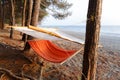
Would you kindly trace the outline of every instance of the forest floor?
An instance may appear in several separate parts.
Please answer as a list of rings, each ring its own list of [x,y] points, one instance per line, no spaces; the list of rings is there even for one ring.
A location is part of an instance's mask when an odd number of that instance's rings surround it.
[[[79,53],[71,59],[63,64],[62,65],[54,63],[49,62],[42,59],[41,57],[38,57],[36,53],[31,49],[30,52],[23,52],[24,44],[23,40],[22,42],[20,32],[14,31],[13,39],[10,39],[9,36],[9,29],[3,29],[5,30],[0,30],[0,80],[39,80],[40,77],[43,80],[79,80],[81,79],[82,71],[82,59],[84,50]],[[100,47],[98,50],[98,58],[97,69],[96,80],[120,80],[120,52],[118,51],[113,51],[109,49],[103,48],[105,47]],[[53,42],[63,48],[68,49],[73,49],[77,50],[82,47],[82,45],[72,42],[64,40],[58,40]],[[44,64],[40,64],[43,62],[44,61]],[[41,73],[42,71],[42,75]]]

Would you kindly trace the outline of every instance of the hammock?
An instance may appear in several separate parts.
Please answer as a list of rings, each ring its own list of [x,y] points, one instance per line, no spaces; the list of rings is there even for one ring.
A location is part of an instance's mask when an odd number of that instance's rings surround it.
[[[33,50],[40,56],[46,60],[51,61],[49,62],[60,63],[62,62],[68,58],[76,52],[75,50],[65,50],[59,47],[48,40],[32,40],[28,41],[28,42]]]
[[[79,50],[78,51],[72,50],[65,50],[57,46],[48,40],[53,39],[54,39],[55,41],[56,37],[72,41],[82,44],[84,44],[84,40],[83,42],[82,40],[71,36],[66,34],[61,34],[54,31],[56,30],[52,29],[42,28],[38,28],[30,26],[28,27],[30,28],[24,27],[16,27],[12,26],[15,30],[25,33],[34,37],[39,38],[48,39],[46,40],[32,40],[28,41],[28,42],[33,50],[40,56],[46,60],[50,61],[51,62],[64,64],[63,63],[70,59],[75,55],[80,52],[83,48],[83,47]],[[51,35],[53,36],[48,36]],[[44,33],[41,33],[42,32]]]

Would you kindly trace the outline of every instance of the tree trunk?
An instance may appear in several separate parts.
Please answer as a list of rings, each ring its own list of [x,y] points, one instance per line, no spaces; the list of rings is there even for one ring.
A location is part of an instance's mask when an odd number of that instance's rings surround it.
[[[88,21],[87,19],[86,32],[85,47],[84,51],[83,62],[83,67],[82,74],[83,72],[82,79],[83,80],[95,80],[96,71],[97,65],[97,50],[99,42],[100,25],[101,14],[102,8],[102,0],[89,0],[89,4],[87,17]]]
[[[26,26],[29,26],[31,22],[31,18],[33,6],[33,0],[29,0],[28,2],[29,6],[28,4],[28,9],[27,20],[26,19],[27,23],[26,21]]]
[[[41,0],[32,0],[34,1],[32,14],[31,25],[33,26],[37,26],[38,22],[39,15],[40,7]]]
[[[26,8],[27,0],[24,0],[23,10],[22,15],[22,26],[25,26],[25,18],[26,14],[25,16],[26,10]]]
[[[31,22],[31,18],[33,5],[33,0],[27,0],[29,1],[25,1],[28,3],[25,14],[27,14],[23,17],[26,17],[25,24],[25,26],[29,26]],[[26,42],[27,38],[27,36],[28,35],[24,34],[23,33],[22,40]]]
[[[26,23],[24,23],[28,20],[26,20],[27,16],[26,18],[28,11],[27,12],[28,8],[25,8],[28,6],[27,3],[29,0],[24,0],[23,10],[22,17],[22,26],[26,26]],[[26,42],[27,36],[24,32],[23,34],[22,39],[22,41]],[[28,4],[29,4],[29,3],[28,2]]]
[[[11,25],[14,26],[15,24],[15,9],[14,0],[10,0],[11,6]],[[13,28],[11,28],[10,33],[10,38],[13,38]]]
[[[1,5],[2,1],[0,0],[0,29],[2,25],[2,3]]]
[[[33,0],[28,0],[28,4],[29,4],[27,9],[26,12],[27,10],[26,15],[26,21],[25,19],[26,23],[25,21],[25,26],[29,26],[31,22],[31,18],[33,5]],[[23,34],[22,39],[26,44],[27,39],[27,35],[25,34]]]
[[[2,0],[2,24],[1,29],[4,29],[4,25],[5,13],[4,14],[5,9],[4,6],[5,8],[4,4],[4,0]]]
[[[28,21],[27,25],[31,23],[32,27],[33,26],[37,26],[39,14],[40,4],[41,0],[32,0],[34,1],[33,4],[33,10],[31,12],[33,13],[28,15],[29,17],[32,16],[32,17],[28,19]],[[24,49],[24,51],[31,49],[30,48],[30,46],[27,42]],[[29,41],[30,40],[34,38],[32,36],[28,36]],[[31,7],[32,10],[32,6],[28,6]],[[31,22],[30,21],[31,18]]]

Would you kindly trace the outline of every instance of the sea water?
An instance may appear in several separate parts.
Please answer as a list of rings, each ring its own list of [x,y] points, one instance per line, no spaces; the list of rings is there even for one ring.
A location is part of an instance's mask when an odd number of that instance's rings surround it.
[[[114,26],[110,25],[102,25],[101,27],[100,34],[102,35],[113,36],[120,37],[120,26],[112,25]],[[42,26],[45,27],[50,27],[54,28],[65,31],[78,32],[80,32],[85,33],[86,31],[86,26],[82,25],[78,26]]]

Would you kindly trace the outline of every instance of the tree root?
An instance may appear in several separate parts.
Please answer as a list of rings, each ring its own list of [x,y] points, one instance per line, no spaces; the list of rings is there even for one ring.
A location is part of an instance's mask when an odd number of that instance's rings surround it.
[[[20,77],[11,72],[10,70],[3,68],[0,67],[0,72],[5,73],[10,76],[18,80],[37,80],[29,76],[25,75],[24,76],[24,77]],[[24,78],[25,76],[27,78]]]

